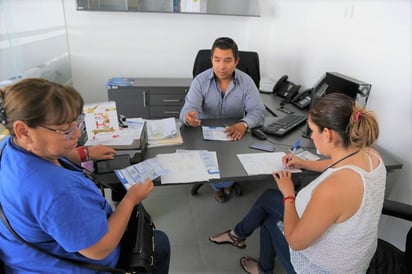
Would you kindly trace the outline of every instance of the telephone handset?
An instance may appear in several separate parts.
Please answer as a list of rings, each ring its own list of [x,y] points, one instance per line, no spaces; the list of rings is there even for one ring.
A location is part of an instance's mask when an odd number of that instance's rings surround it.
[[[273,88],[273,93],[281,97],[285,98],[284,102],[289,102],[295,97],[299,90],[301,86],[288,81],[288,76],[284,75],[277,81]]]
[[[314,88],[309,88],[295,95],[293,99],[291,101],[292,103],[302,109],[309,105],[311,101],[311,96],[313,89]]]

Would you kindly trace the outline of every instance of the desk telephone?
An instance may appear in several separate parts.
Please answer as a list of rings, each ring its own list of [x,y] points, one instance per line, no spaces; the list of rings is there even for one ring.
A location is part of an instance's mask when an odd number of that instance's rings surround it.
[[[308,89],[301,92],[299,92],[301,85],[298,85],[292,82],[288,81],[288,76],[284,75],[277,81],[273,88],[273,92],[274,94],[284,98],[284,103],[292,103],[300,108],[304,108],[310,104],[311,98],[311,93],[312,89]]]

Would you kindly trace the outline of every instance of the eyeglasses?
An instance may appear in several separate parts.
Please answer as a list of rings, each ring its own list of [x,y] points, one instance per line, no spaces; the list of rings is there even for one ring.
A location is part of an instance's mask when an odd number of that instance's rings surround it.
[[[70,139],[72,135],[76,132],[77,129],[80,129],[83,124],[84,120],[84,115],[83,113],[79,115],[75,122],[71,123],[75,125],[73,125],[66,131],[64,131],[56,129],[43,125],[38,125],[41,127],[49,130],[64,135],[66,141]]]

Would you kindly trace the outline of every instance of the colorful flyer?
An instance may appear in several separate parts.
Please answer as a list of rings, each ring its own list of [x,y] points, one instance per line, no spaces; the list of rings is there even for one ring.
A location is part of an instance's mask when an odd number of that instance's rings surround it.
[[[89,104],[85,105],[83,109],[85,114],[86,132],[87,130],[88,139],[93,141],[110,140],[115,139],[119,137],[119,126],[116,108],[116,105],[114,101],[110,101],[108,102],[104,102]]]

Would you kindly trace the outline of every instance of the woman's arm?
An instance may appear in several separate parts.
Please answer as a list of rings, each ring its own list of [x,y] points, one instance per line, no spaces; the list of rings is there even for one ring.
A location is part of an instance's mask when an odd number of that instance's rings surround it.
[[[121,201],[111,216],[109,217],[108,221],[109,231],[94,245],[79,251],[85,257],[96,260],[100,260],[108,256],[116,247],[119,243],[126,229],[134,206],[144,200],[153,189],[153,183],[151,179],[147,179],[144,183],[133,185],[127,192],[125,196]]]
[[[287,166],[291,168],[300,169],[304,169],[314,171],[321,172],[327,168],[332,162],[330,159],[314,160],[304,160],[295,155],[294,155],[290,153],[282,157],[282,161],[284,166]]]
[[[94,146],[86,147],[80,146],[78,147],[67,154],[66,157],[71,161],[79,165],[83,162],[86,161],[90,159],[95,161],[98,160],[104,160],[113,159],[113,155],[116,155],[117,153],[115,149],[102,145],[98,145]]]
[[[333,225],[344,221],[353,216],[360,207],[363,195],[363,185],[359,174],[351,170],[342,170],[330,176],[318,186],[312,193],[310,200],[301,217],[299,219],[293,199],[285,200],[284,219],[284,235],[290,247],[295,250],[300,250],[308,248],[311,245],[328,229]],[[290,177],[283,175],[274,178],[278,184],[279,188],[284,195],[291,195],[289,184],[293,184]]]

